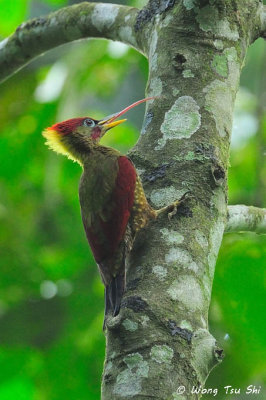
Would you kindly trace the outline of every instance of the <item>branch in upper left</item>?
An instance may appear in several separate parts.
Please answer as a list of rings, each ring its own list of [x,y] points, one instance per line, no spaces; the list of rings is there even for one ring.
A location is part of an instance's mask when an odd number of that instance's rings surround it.
[[[89,37],[98,38],[104,38],[119,41],[134,47],[139,51],[142,51],[138,42],[134,29],[135,20],[139,10],[132,7],[111,4],[97,3],[81,3],[79,4],[63,8],[46,16],[37,18],[21,24],[14,33],[9,37],[0,42],[0,82],[4,80],[27,64],[33,59],[42,53],[63,44],[80,39]]]

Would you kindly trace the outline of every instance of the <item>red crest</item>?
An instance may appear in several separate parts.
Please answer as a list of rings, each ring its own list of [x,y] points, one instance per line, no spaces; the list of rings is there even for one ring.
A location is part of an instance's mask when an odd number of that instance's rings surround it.
[[[75,128],[81,125],[86,118],[73,118],[53,125],[53,126],[48,128],[48,129],[56,131],[61,134],[64,135],[70,134]]]

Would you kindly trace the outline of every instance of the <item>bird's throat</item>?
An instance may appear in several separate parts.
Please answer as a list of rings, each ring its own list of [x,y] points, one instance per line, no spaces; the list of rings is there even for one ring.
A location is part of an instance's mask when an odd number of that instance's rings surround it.
[[[62,154],[66,156],[75,162],[78,162],[82,167],[84,163],[84,157],[90,152],[90,148],[89,144],[85,139],[81,140],[78,136],[64,135],[59,134],[57,131],[51,129],[47,129],[43,131],[43,135],[46,139],[45,143],[49,148],[57,153]]]

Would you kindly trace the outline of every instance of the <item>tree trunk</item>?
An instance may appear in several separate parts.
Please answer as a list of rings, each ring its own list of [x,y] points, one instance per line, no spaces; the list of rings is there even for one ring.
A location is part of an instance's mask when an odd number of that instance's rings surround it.
[[[210,371],[222,359],[222,351],[208,330],[208,312],[216,260],[225,228],[227,216],[227,173],[234,101],[247,48],[256,35],[259,1],[185,1],[150,1],[147,7],[138,14],[135,26],[137,33],[141,33],[142,45],[149,59],[149,79],[147,87],[147,96],[160,96],[148,105],[141,136],[130,156],[140,173],[146,194],[155,208],[159,208],[176,200],[189,190],[192,194],[191,198],[169,222],[166,214],[147,227],[137,239],[129,261],[127,280],[127,291],[124,297],[120,314],[108,323],[106,358],[102,389],[102,399],[196,399],[200,397],[193,388],[203,387]]]

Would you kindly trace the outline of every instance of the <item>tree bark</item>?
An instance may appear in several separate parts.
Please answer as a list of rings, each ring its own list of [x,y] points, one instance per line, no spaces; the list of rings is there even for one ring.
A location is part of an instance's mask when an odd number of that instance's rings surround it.
[[[134,46],[149,58],[149,77],[146,96],[159,96],[148,103],[140,139],[130,155],[139,171],[147,195],[154,208],[159,208],[176,200],[189,190],[192,195],[171,220],[164,215],[144,229],[137,238],[128,262],[127,287],[119,316],[107,320],[107,344],[102,386],[102,400],[135,399],[197,399],[201,396],[192,389],[203,387],[211,369],[222,360],[222,351],[208,330],[208,312],[216,260],[225,229],[232,230],[232,208],[227,223],[227,173],[234,102],[240,74],[248,47],[258,36],[265,37],[265,10],[260,0],[150,0],[145,8],[140,10],[120,6],[85,3],[63,9],[46,17],[21,25],[14,35],[0,44],[1,79],[5,78],[40,53],[65,42],[91,36],[119,40]],[[243,208],[234,227],[241,226],[239,219],[243,218]]]
[[[135,30],[141,32],[142,46],[149,60],[149,78],[146,96],[160,96],[148,104],[141,136],[130,156],[139,170],[148,197],[155,208],[159,208],[181,197],[188,190],[194,195],[178,212],[170,222],[166,215],[150,225],[139,236],[130,257],[127,278],[127,289],[119,316],[108,322],[106,362],[103,376],[102,399],[198,399],[201,395],[192,389],[203,387],[211,369],[221,361],[222,351],[208,330],[208,312],[216,260],[227,221],[227,173],[234,102],[239,82],[240,73],[248,46],[258,35],[258,13],[261,8],[259,1],[150,1],[145,9],[140,11],[136,19]]]
[[[225,231],[226,233],[231,232],[242,232],[246,231],[253,232],[260,234],[266,234],[266,209],[256,207],[241,205],[236,205],[234,206],[228,206],[228,217],[226,226]]]

